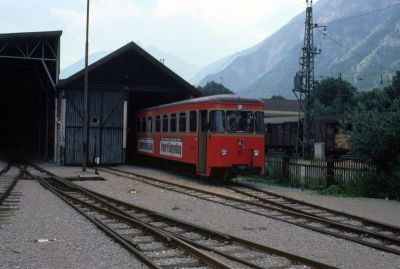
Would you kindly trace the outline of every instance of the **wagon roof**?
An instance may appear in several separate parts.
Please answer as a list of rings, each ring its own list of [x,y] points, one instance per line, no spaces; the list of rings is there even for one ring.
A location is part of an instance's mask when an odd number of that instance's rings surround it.
[[[224,94],[222,95],[215,95],[203,97],[195,98],[187,100],[176,102],[148,108],[139,111],[139,112],[143,112],[156,109],[169,108],[169,107],[185,105],[189,104],[210,103],[210,102],[225,103],[246,103],[259,104],[263,104],[263,101],[261,99],[251,98],[242,97],[237,95],[229,94]]]

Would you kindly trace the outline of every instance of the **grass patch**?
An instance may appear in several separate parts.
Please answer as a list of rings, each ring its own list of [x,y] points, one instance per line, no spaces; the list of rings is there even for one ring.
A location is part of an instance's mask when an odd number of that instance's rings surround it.
[[[341,187],[336,185],[333,185],[329,187],[318,192],[318,193],[322,195],[335,196],[348,196],[345,192]]]

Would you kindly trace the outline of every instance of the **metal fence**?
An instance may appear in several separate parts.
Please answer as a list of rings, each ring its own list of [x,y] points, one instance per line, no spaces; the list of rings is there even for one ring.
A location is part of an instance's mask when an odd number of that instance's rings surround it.
[[[266,163],[266,174],[270,177],[293,186],[302,186],[310,188],[320,189],[325,188],[333,184],[338,185],[353,183],[376,174],[376,169],[375,165],[368,161],[359,159],[345,159],[341,158],[337,159],[304,159],[291,156],[291,157],[279,154],[267,154]]]

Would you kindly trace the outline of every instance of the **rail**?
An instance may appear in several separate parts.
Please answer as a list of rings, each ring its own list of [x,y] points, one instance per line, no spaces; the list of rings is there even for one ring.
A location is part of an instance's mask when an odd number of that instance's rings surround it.
[[[258,244],[230,235],[218,232],[185,222],[136,206],[126,203],[92,191],[87,190],[46,171],[47,175],[51,177],[54,181],[61,182],[63,186],[55,187],[48,186],[49,182],[39,181],[48,188],[52,188],[56,193],[73,204],[90,209],[81,209],[81,212],[94,209],[104,215],[103,218],[121,219],[125,223],[134,223],[136,230],[138,225],[153,232],[153,231],[160,232],[160,237],[169,238],[173,242],[180,245],[184,243],[188,246],[197,251],[194,255],[199,259],[198,253],[213,253],[222,256],[232,262],[253,268],[264,268],[269,265],[267,263],[270,259],[285,261],[282,266],[286,266],[302,264],[307,268],[335,268],[332,266],[328,265]],[[104,223],[98,223],[98,226],[107,231],[111,230]],[[124,240],[125,243],[132,245],[131,240]],[[96,217],[94,222],[98,222],[101,217]],[[215,268],[224,268],[221,264]],[[115,235],[116,239],[122,235]],[[41,172],[46,172],[42,168]],[[99,206],[103,210],[97,209]],[[141,253],[147,257],[146,253]],[[210,266],[215,267],[215,264]],[[204,261],[202,257],[199,258]]]
[[[341,238],[377,249],[400,255],[400,234],[397,227],[388,225],[384,228],[383,223],[377,223],[372,220],[364,219],[364,223],[376,223],[381,226],[380,231],[375,231],[375,227],[358,226],[351,222],[349,223],[334,218],[330,220],[328,217],[303,210],[287,207],[280,203],[262,201],[259,197],[252,196],[242,192],[240,198],[204,190],[197,188],[142,175],[113,168],[100,168],[101,171],[128,178],[161,188],[191,196],[238,209],[248,212],[295,225],[318,232]],[[352,219],[358,219],[355,215]],[[329,214],[334,214],[333,211]]]

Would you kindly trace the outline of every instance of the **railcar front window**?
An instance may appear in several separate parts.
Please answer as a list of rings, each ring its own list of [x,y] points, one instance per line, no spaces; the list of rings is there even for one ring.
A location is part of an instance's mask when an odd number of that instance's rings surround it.
[[[216,132],[221,133],[225,132],[225,123],[224,125],[225,117],[225,112],[221,110],[216,110],[218,111],[211,111],[210,114],[210,131],[212,132]]]
[[[253,133],[254,131],[254,113],[250,111],[227,111],[226,114],[226,126],[227,132],[232,133]]]
[[[255,124],[255,128],[257,133],[262,134],[264,133],[264,112],[255,112],[256,119]]]

